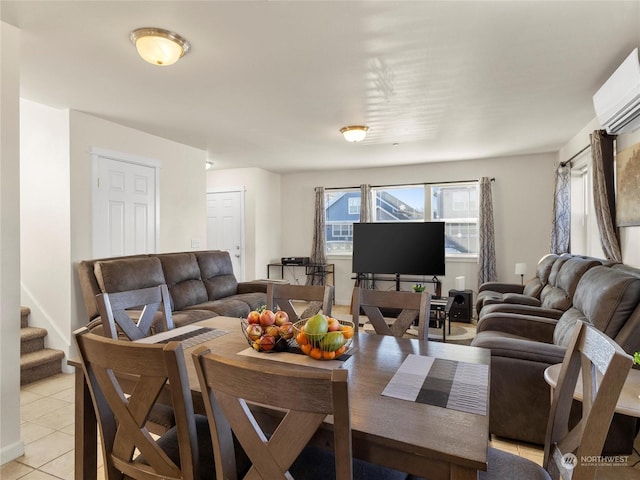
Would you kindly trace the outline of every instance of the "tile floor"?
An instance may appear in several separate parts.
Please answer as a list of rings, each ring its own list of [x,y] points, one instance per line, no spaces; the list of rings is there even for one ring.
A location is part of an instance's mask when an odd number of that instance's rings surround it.
[[[61,374],[50,378],[23,386],[20,394],[22,438],[24,442],[25,454],[17,459],[2,466],[0,470],[0,479],[5,480],[72,480],[74,463],[73,459],[74,449],[74,388],[73,375]],[[527,457],[541,464],[542,458],[542,449],[506,441],[493,439],[493,446]],[[100,466],[97,480],[103,480],[103,472]]]

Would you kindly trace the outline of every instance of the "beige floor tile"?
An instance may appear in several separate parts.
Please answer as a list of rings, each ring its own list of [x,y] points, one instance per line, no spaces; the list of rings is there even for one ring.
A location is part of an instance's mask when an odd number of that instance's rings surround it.
[[[518,447],[517,443],[509,440],[498,437],[491,435],[491,446],[498,449],[512,453],[516,455],[519,455]]]
[[[62,478],[67,480],[67,477],[61,477],[53,476],[41,471],[35,470],[25,476],[20,478],[20,480],[59,480]]]
[[[21,390],[20,395],[20,405],[21,407],[36,400],[42,399],[44,395],[42,395],[32,392],[24,390]]]
[[[50,474],[60,478],[71,479],[74,477],[74,452],[72,449],[71,451],[45,464],[39,468],[39,470]]]
[[[54,433],[35,441],[25,446],[25,454],[20,458],[20,462],[32,467],[37,468],[74,449],[74,441],[73,436],[60,432],[54,432]]]
[[[3,480],[16,480],[33,471],[33,469],[26,465],[22,464],[17,461],[13,461],[5,464],[0,467],[0,478]]]
[[[58,399],[66,401],[70,403],[74,403],[75,401],[75,389],[72,387],[66,389],[51,396]]]
[[[58,430],[65,433],[66,433],[70,435],[75,435],[75,425],[76,424],[72,423]]]
[[[39,394],[45,396],[50,396],[60,392],[69,388],[73,388],[74,384],[74,374],[59,374],[24,386],[23,385],[22,390]]]
[[[61,430],[63,428],[74,424],[74,405],[67,403],[61,408],[59,408],[43,415],[33,419],[31,422],[57,430]]]
[[[54,411],[69,406],[68,402],[50,397],[43,397],[40,399],[29,403],[21,407],[20,412],[22,421],[32,421],[37,418]]]
[[[53,433],[55,429],[50,428],[36,423],[29,422],[25,422],[21,424],[21,434],[22,440],[24,444],[28,444]]]

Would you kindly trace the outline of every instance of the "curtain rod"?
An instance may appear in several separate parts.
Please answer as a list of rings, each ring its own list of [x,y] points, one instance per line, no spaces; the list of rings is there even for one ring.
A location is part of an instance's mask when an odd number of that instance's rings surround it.
[[[479,180],[476,179],[472,180],[464,180],[450,181],[432,182],[410,183],[391,184],[377,185],[370,185],[371,188],[391,187],[398,186],[424,185],[435,185],[446,184],[465,183],[469,183],[476,182]],[[360,188],[359,184],[358,186],[340,187],[326,187],[325,190],[337,190],[358,189]],[[491,177],[489,181],[493,182],[495,181],[495,177]]]
[[[584,152],[591,147],[590,143],[589,145],[587,145],[580,150],[570,158],[564,162],[562,162],[560,163],[560,167],[564,167],[568,164],[570,164],[572,160],[576,158]]]

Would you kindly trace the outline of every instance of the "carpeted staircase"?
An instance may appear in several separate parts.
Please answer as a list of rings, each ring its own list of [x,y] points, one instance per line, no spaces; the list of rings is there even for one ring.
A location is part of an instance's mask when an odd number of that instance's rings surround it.
[[[20,332],[21,346],[20,369],[21,367],[21,386],[62,372],[61,362],[64,357],[64,352],[57,350],[45,348],[45,338],[48,332],[45,328],[28,327],[28,322],[31,311],[28,307],[21,307],[21,328]]]

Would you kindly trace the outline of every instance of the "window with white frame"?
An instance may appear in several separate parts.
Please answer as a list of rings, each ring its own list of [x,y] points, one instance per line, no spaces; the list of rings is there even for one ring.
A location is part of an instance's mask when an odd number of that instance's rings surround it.
[[[431,221],[442,221],[446,222],[445,231],[445,251],[447,256],[475,256],[478,252],[478,226],[479,204],[479,193],[478,182],[467,182],[463,183],[442,184],[430,186],[431,193],[430,197],[431,201]]]
[[[589,149],[571,161],[570,192],[570,209],[571,213],[570,250],[572,254],[580,254],[600,258],[604,258],[601,244],[599,231],[594,212],[592,188],[592,177],[591,150]]]
[[[404,222],[445,221],[445,253],[449,257],[463,257],[476,256],[478,252],[478,226],[479,190],[477,181],[455,183],[382,186],[371,187],[372,222]],[[361,197],[359,188],[337,190],[327,189],[325,195],[326,251],[328,255],[352,255],[353,223],[360,221],[360,209]]]

